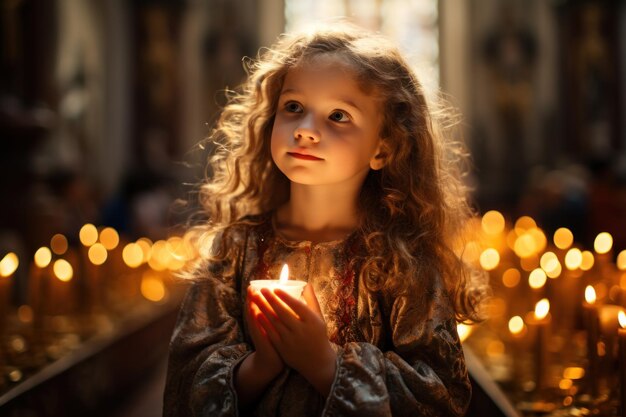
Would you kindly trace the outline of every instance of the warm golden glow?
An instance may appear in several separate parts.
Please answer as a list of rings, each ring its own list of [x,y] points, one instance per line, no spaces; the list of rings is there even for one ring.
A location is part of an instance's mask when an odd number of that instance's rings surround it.
[[[168,264],[168,269],[175,271],[181,269],[190,258],[191,260],[191,255],[183,239],[177,236],[173,236],[168,239],[166,243],[166,247],[170,254],[170,260]]]
[[[548,298],[544,298],[535,304],[534,315],[537,320],[541,320],[545,318],[548,314],[549,313],[550,305]]]
[[[502,278],[503,283],[505,287],[511,288],[516,287],[519,283],[521,276],[520,271],[515,268],[509,268],[503,273]]]
[[[34,253],[34,261],[36,266],[40,268],[44,268],[48,266],[52,259],[52,254],[49,248],[45,247],[41,247]]]
[[[53,253],[58,255],[62,255],[66,253],[68,249],[68,243],[67,239],[64,235],[60,234],[56,234],[51,238],[50,245]]]
[[[99,241],[103,245],[106,250],[112,250],[116,248],[119,244],[119,236],[118,232],[114,229],[110,227],[105,227],[100,233]]]
[[[508,325],[509,330],[513,335],[517,335],[521,333],[523,330],[525,326],[523,319],[519,316],[514,316],[509,320]]]
[[[152,248],[153,242],[149,239],[144,237],[137,240],[136,243],[141,248],[143,255],[143,262],[148,262],[150,259],[152,255]]]
[[[558,269],[559,261],[556,255],[552,252],[546,252],[541,256],[540,261],[540,265],[543,270],[547,272],[554,271],[557,267]]]
[[[567,269],[572,270],[579,269],[582,264],[583,259],[582,252],[577,248],[572,248],[566,253],[565,260],[565,265]]]
[[[596,293],[594,287],[590,285],[588,285],[585,290],[585,298],[586,302],[590,304],[594,304],[596,300]]]
[[[622,250],[618,255],[617,257],[616,264],[619,270],[626,270],[626,250]]]
[[[497,250],[492,248],[488,248],[483,251],[480,256],[480,264],[482,268],[488,271],[495,269],[498,265],[500,261],[500,256]]]
[[[138,244],[134,243],[128,243],[124,248],[122,253],[122,257],[126,265],[132,268],[135,268],[141,265],[143,260],[143,253],[141,248]]]
[[[493,210],[487,212],[483,215],[481,223],[483,231],[488,234],[493,235],[499,234],[503,232],[505,227],[505,220],[503,216],[500,212]]]
[[[585,372],[584,368],[580,367],[568,367],[564,369],[563,374],[563,378],[573,380],[581,379],[585,376]]]
[[[618,321],[621,328],[626,328],[626,313],[625,315],[624,311],[619,311],[618,314]]]
[[[491,357],[495,357],[503,355],[505,352],[505,347],[504,343],[499,340],[492,340],[487,344],[486,351],[487,356]]]
[[[532,229],[537,227],[535,220],[528,216],[521,216],[515,223],[515,229],[518,235],[521,235],[524,231]]]
[[[568,229],[563,227],[556,230],[553,236],[553,241],[556,247],[563,250],[569,248],[573,243],[574,238],[573,233]]]
[[[281,270],[279,281],[282,283],[284,283],[289,280],[289,269],[287,264],[284,264],[283,268]]]
[[[92,224],[86,224],[81,227],[79,234],[79,238],[81,243],[85,246],[90,246],[97,242],[98,238],[98,232],[96,227]]]
[[[582,254],[582,260],[580,268],[581,270],[586,271],[590,270],[593,266],[595,261],[593,253],[589,251],[583,251]]]
[[[558,262],[553,270],[547,271],[546,270],[546,274],[549,278],[553,279],[557,278],[561,275],[562,271],[562,266],[560,262]]]
[[[594,250],[599,254],[603,254],[607,253],[611,250],[613,243],[613,239],[610,234],[606,232],[602,232],[597,235],[594,241]]]
[[[73,277],[73,269],[70,263],[63,259],[59,259],[54,262],[53,267],[53,271],[55,276],[60,280],[66,282],[70,281]]]
[[[515,230],[513,229],[508,232],[506,238],[506,243],[508,247],[512,250],[514,250],[515,244],[516,241],[518,236]]]
[[[8,277],[12,275],[17,269],[19,265],[19,260],[17,255],[12,252],[8,252],[3,258],[0,262],[0,277]]]
[[[559,383],[559,388],[563,390],[567,390],[571,388],[573,385],[573,381],[570,379],[561,379]]]
[[[472,327],[466,324],[462,323],[458,323],[457,326],[457,331],[460,341],[463,342],[468,338],[472,331]]]
[[[529,257],[533,255],[537,252],[537,246],[536,242],[534,238],[531,234],[527,233],[522,233],[515,241],[513,249],[517,256],[521,258],[525,258]]]
[[[104,264],[107,259],[108,255],[107,250],[103,244],[99,243],[95,243],[89,248],[88,253],[88,257],[91,262],[95,265],[100,265]]]
[[[157,275],[153,274],[144,274],[142,278],[141,285],[141,292],[144,297],[149,300],[154,302],[158,302],[164,299],[166,292],[165,286],[163,282]]]
[[[168,268],[172,256],[167,247],[167,243],[163,240],[158,240],[153,244],[151,252],[151,256],[148,261],[148,265],[155,271],[163,271]]]
[[[505,313],[507,311],[508,305],[507,301],[505,299],[498,297],[494,297],[489,300],[488,309],[489,313],[489,317],[492,318],[502,317]]]
[[[535,242],[535,252],[537,253],[542,252],[546,249],[547,243],[547,239],[543,231],[539,228],[532,228],[526,233],[530,234]]]
[[[620,287],[622,290],[626,290],[626,273],[623,273],[620,277]]]
[[[526,258],[521,258],[520,261],[520,265],[523,270],[529,272],[540,266],[539,263],[539,257],[535,254],[532,255]]]
[[[547,279],[547,275],[546,274],[542,269],[538,268],[531,272],[528,279],[529,285],[530,287],[534,289],[538,289],[542,288],[545,284]]]
[[[481,251],[481,248],[479,243],[475,241],[471,241],[466,243],[464,252],[463,253],[463,258],[466,262],[471,263],[477,262],[479,259]]]

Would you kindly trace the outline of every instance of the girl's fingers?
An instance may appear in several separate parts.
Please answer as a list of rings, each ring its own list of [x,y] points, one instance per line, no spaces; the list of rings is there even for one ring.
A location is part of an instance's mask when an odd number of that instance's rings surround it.
[[[277,297],[285,303],[289,307],[293,310],[302,321],[306,321],[311,315],[311,311],[307,305],[299,300],[293,297],[286,292],[278,288],[274,290]]]
[[[256,317],[256,321],[259,325],[264,333],[268,338],[272,344],[276,345],[276,344],[280,339],[280,337],[273,326],[263,313],[259,312],[259,313]]]
[[[293,311],[273,293],[268,289],[262,289],[261,292],[276,314],[283,324],[289,329],[293,329],[297,324],[300,318],[295,316]]]
[[[265,299],[260,297],[255,294],[252,301],[257,307],[260,311],[264,317],[272,326],[277,333],[285,332],[287,330],[286,327],[277,316],[275,312]]]
[[[304,289],[303,296],[308,307],[316,313],[320,317],[323,319],[323,315],[318,301],[313,288],[311,284],[307,284]]]

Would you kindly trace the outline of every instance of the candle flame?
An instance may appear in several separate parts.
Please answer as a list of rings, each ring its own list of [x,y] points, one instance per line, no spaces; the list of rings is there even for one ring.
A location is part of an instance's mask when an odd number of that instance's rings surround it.
[[[280,283],[285,283],[289,278],[289,269],[287,264],[284,264],[280,274]]]
[[[618,315],[618,319],[619,323],[622,328],[626,328],[626,314],[623,312],[625,311],[619,311]]]
[[[535,310],[534,314],[536,319],[540,320],[546,317],[549,311],[550,306],[549,299],[545,298],[540,300],[540,301],[536,303]]]
[[[590,285],[588,285],[585,290],[585,298],[586,302],[590,304],[594,304],[596,300],[596,293],[594,287]]]

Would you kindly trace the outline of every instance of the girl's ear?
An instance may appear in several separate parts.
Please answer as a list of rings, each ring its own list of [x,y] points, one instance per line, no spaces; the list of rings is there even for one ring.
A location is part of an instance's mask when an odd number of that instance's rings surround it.
[[[375,154],[370,161],[370,168],[373,170],[380,170],[385,166],[386,162],[386,154],[384,150],[383,141],[381,140],[376,150]]]

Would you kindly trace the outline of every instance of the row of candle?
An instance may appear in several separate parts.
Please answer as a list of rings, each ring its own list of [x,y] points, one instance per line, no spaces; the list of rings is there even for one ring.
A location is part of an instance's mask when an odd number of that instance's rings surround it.
[[[490,305],[491,317],[488,322],[498,335],[507,330],[510,337],[494,337],[487,345],[500,344],[511,352],[533,352],[534,369],[532,385],[525,384],[524,377],[520,377],[519,356],[514,359],[509,378],[518,380],[518,385],[532,388],[535,397],[548,396],[545,392],[556,388],[552,378],[555,365],[565,370],[557,388],[568,394],[563,400],[563,406],[574,401],[573,395],[583,392],[597,402],[617,394],[610,389],[617,376],[614,365],[619,357],[620,378],[624,378],[626,366],[626,332],[618,322],[626,304],[626,251],[622,250],[614,258],[611,234],[604,232],[598,234],[594,240],[594,251],[589,251],[575,246],[573,233],[565,228],[559,228],[550,240],[531,218],[523,216],[510,228],[501,213],[492,210],[469,224],[465,235],[471,237],[462,250],[464,259],[489,273],[494,294],[493,301]],[[575,345],[580,331],[586,336],[586,356],[581,358]],[[584,376],[586,387],[575,386],[574,382]],[[467,335],[475,329],[469,328],[460,332]],[[621,401],[626,402],[623,382]],[[560,355],[551,354],[558,350]]]
[[[31,370],[59,357],[59,352],[69,346],[76,348],[81,341],[97,333],[110,330],[115,321],[121,321],[142,309],[166,303],[174,287],[170,285],[172,273],[182,268],[195,253],[184,237],[172,237],[154,242],[146,238],[126,243],[114,229],[87,224],[82,227],[76,240],[81,244],[72,247],[65,236],[58,234],[51,238],[50,245],[39,248],[34,254],[30,262],[25,261],[12,251],[0,256],[0,391],[11,386],[5,381],[18,382],[24,377],[21,371]],[[50,358],[41,359],[41,350]],[[27,352],[31,357],[23,358]]]

